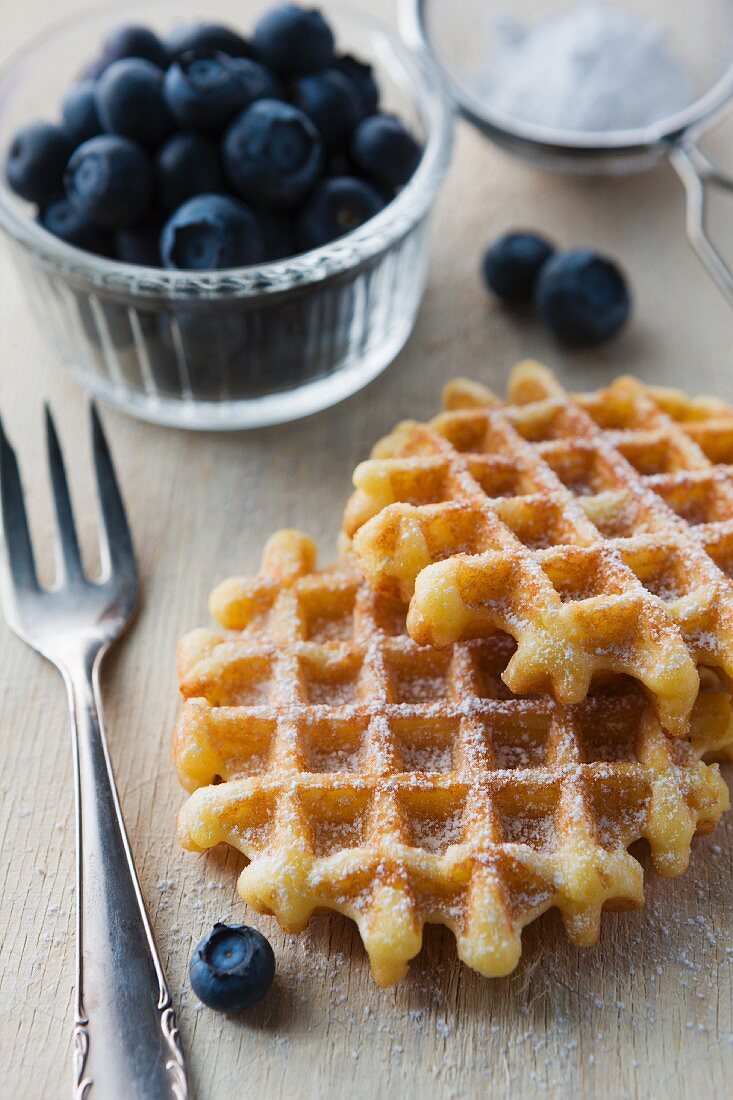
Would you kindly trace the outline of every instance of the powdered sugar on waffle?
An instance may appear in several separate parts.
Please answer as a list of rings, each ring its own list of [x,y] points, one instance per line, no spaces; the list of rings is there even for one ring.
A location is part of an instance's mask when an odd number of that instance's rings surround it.
[[[521,928],[551,904],[561,908],[570,937],[577,943],[593,943],[606,900],[641,905],[642,872],[625,848],[640,835],[648,837],[658,864],[667,874],[684,870],[692,832],[711,828],[724,808],[726,792],[715,770],[696,763],[702,754],[731,743],[730,701],[713,677],[697,707],[693,745],[666,738],[640,692],[624,680],[575,707],[563,707],[548,696],[513,698],[500,678],[515,645],[503,635],[462,643],[440,654],[418,647],[401,629],[394,602],[374,594],[347,562],[332,571],[314,572],[310,540],[290,532],[272,538],[260,577],[226,582],[213,598],[214,610],[231,632],[196,631],[181,644],[181,686],[185,700],[174,748],[180,776],[194,793],[180,815],[180,837],[188,847],[204,848],[226,840],[251,860],[240,877],[240,893],[258,909],[274,913],[288,931],[302,929],[315,908],[335,908],[357,921],[378,982],[398,981],[420,945],[424,921],[445,923],[455,931],[460,957],[484,974],[506,973],[519,958]],[[315,643],[312,622],[340,618],[351,624]],[[245,704],[250,678],[258,684],[256,705]],[[304,564],[283,577],[282,561]],[[341,683],[349,683],[350,703],[342,704]],[[262,679],[267,681],[267,704],[259,702]],[[314,681],[330,702],[311,693]]]
[[[476,384],[458,383],[448,387],[447,410],[426,426],[405,422],[375,448],[374,457],[355,471],[355,488],[344,523],[369,582],[379,590],[411,600],[407,626],[417,642],[441,646],[493,629],[509,631],[519,645],[503,676],[515,693],[550,689],[565,704],[580,701],[597,675],[627,673],[645,685],[667,732],[684,737],[698,687],[697,665],[712,665],[733,676],[733,588],[728,576],[733,558],[733,464],[733,428],[733,411],[713,402],[648,388],[628,377],[597,394],[572,398],[545,368],[525,362],[512,372],[506,406]]]

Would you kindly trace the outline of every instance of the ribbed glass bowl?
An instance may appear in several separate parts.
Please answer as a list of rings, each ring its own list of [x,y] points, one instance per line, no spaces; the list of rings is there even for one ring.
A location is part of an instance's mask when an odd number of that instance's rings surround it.
[[[339,51],[351,52],[374,65],[385,108],[399,114],[417,133],[426,147],[417,172],[393,202],[368,223],[334,243],[284,261],[211,273],[165,271],[112,261],[72,248],[50,235],[34,221],[31,210],[0,183],[0,221],[38,321],[59,356],[80,383],[102,399],[135,416],[161,424],[200,429],[230,429],[262,426],[301,417],[333,404],[363,387],[394,359],[411,332],[426,280],[429,215],[450,158],[452,116],[430,63],[413,55],[392,31],[363,13],[326,2],[321,6],[334,27]],[[97,55],[104,35],[122,23],[145,23],[166,34],[175,24],[202,20],[227,23],[246,34],[270,3],[235,0],[151,0],[145,3],[100,8],[57,24],[11,55],[0,68],[0,157],[19,127],[37,118],[57,118],[62,97],[83,66]]]

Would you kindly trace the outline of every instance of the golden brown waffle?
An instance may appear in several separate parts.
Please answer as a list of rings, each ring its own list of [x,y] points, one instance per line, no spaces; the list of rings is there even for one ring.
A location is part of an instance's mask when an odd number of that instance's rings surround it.
[[[404,606],[372,591],[348,561],[316,573],[314,545],[302,533],[281,531],[269,541],[259,577],[227,581],[214,592],[210,607],[228,633],[199,629],[182,640],[179,653],[183,705],[173,751],[182,783],[193,793],[179,814],[179,839],[192,851],[228,842],[249,858],[237,884],[241,896],[259,912],[274,913],[287,932],[303,930],[314,910],[337,910],[356,921],[378,984],[399,982],[420,947],[424,922],[445,924],[455,933],[460,959],[486,976],[507,974],[519,961],[522,927],[553,905],[560,908],[569,937],[580,946],[596,942],[602,909],[643,905],[643,868],[625,849],[640,837],[648,839],[656,867],[664,875],[680,874],[687,865],[692,835],[713,829],[729,799],[716,765],[701,763],[702,756],[732,751],[733,729],[730,695],[705,671],[688,741],[666,737],[639,687],[624,677],[571,708],[548,697],[513,697],[500,677],[515,645],[506,635],[462,643],[441,651],[419,648],[406,634]]]
[[[535,363],[522,363],[510,375],[508,405],[477,384],[457,381],[446,389],[446,410],[427,425],[405,422],[375,447],[372,459],[358,466],[344,524],[365,575],[375,588],[410,601],[408,632],[420,643],[440,646],[497,629],[511,634],[519,644],[504,677],[513,692],[552,691],[561,702],[574,703],[585,697],[594,676],[623,673],[638,679],[648,691],[665,730],[684,737],[698,688],[697,666],[708,665],[733,675],[733,465],[733,410],[711,398],[689,399],[678,391],[647,387],[627,376],[596,394],[573,396],[564,392],[551,372]]]

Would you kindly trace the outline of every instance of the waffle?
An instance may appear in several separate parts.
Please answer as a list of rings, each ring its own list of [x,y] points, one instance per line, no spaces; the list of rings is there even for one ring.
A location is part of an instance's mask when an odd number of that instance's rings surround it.
[[[645,686],[665,731],[684,737],[699,685],[697,668],[705,664],[733,677],[733,465],[733,410],[712,398],[689,399],[678,391],[647,387],[627,376],[595,394],[569,396],[545,367],[525,362],[511,372],[508,405],[477,384],[458,381],[447,386],[445,411],[425,426],[407,421],[375,447],[372,459],[358,466],[344,523],[365,574],[374,588],[411,602],[407,629],[418,643],[441,646],[498,629],[513,635],[519,646],[505,673],[506,684],[516,693],[552,691],[563,704],[584,699],[591,681],[608,674],[628,674]]]
[[[196,630],[183,639],[179,651],[180,686],[184,701],[173,747],[180,780],[192,793],[178,816],[179,837],[185,848],[199,852],[224,841],[249,859],[239,878],[238,891],[258,912],[274,914],[287,933],[302,930],[315,910],[335,910],[356,921],[377,983],[387,986],[400,980],[420,948],[424,922],[445,924],[454,932],[460,959],[485,976],[506,975],[520,959],[522,927],[550,907],[558,906],[572,942],[587,946],[598,939],[601,908],[629,908],[643,905],[643,867],[626,849],[635,840],[646,837],[658,872],[675,876],[687,867],[692,835],[712,830],[729,801],[717,765],[701,762],[704,756],[732,753],[733,727],[730,698],[715,675],[704,669],[689,741],[665,736],[643,692],[629,679],[619,678],[572,707],[546,696],[512,697],[501,676],[515,645],[506,634],[468,641],[443,650],[421,649],[407,634],[403,604],[371,590],[348,559],[332,569],[315,571],[315,546],[302,534],[285,531],[270,539],[258,577],[226,581],[212,594],[211,609],[226,631]]]

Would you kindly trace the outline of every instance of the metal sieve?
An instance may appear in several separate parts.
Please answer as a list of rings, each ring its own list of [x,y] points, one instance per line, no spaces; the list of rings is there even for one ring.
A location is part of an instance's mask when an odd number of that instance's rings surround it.
[[[575,0],[449,0],[400,0],[401,30],[410,47],[427,53],[438,66],[447,93],[462,115],[498,145],[548,170],[610,175],[641,171],[666,158],[674,167],[685,188],[687,234],[695,250],[728,300],[733,304],[733,273],[714,242],[707,223],[710,189],[733,191],[733,178],[721,170],[698,145],[699,139],[731,106],[733,99],[733,10],[729,0],[616,0],[608,0],[613,6],[654,21],[661,32],[666,46],[691,78],[694,98],[684,108],[640,128],[619,130],[588,130],[558,129],[528,121],[496,108],[480,91],[480,79],[490,53],[499,19],[508,15],[527,27],[539,16],[570,7]]]

